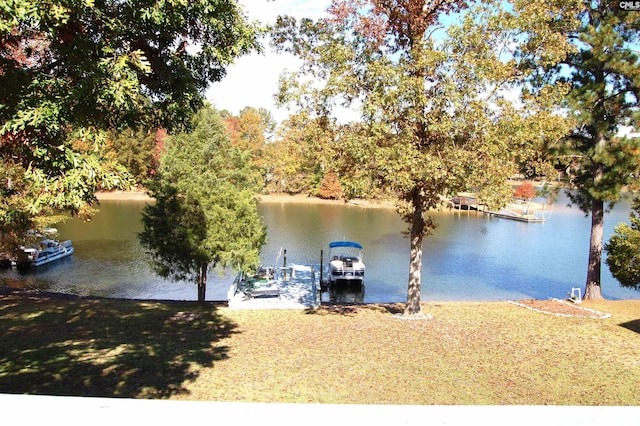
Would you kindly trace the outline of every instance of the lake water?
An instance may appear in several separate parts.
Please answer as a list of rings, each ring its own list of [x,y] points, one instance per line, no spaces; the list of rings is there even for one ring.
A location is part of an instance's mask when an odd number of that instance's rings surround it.
[[[487,300],[564,298],[573,286],[584,290],[589,239],[590,219],[576,208],[566,207],[566,199],[561,198],[555,205],[550,218],[544,223],[526,223],[491,217],[473,212],[438,212],[434,214],[439,226],[435,233],[425,239],[423,252],[422,297],[424,301],[465,300]],[[142,201],[105,201],[101,203],[99,213],[88,223],[73,219],[58,225],[59,239],[72,239],[76,253],[71,257],[28,273],[9,270],[0,272],[0,285],[85,295],[145,299],[197,300],[196,284],[183,282],[176,283],[156,277],[137,241],[137,234],[141,229],[140,214],[145,205]],[[406,226],[392,210],[359,208],[354,206],[276,203],[262,203],[260,209],[268,228],[268,242],[262,252],[263,263],[274,265],[281,248],[287,249],[287,263],[320,263],[320,250],[327,254],[329,241],[344,239],[358,241],[365,246],[366,281],[363,291],[333,296],[324,293],[323,300],[354,300],[368,302],[403,302],[407,298],[409,241],[401,235]],[[603,264],[602,290],[605,297],[613,299],[640,299],[640,292],[622,288]],[[210,273],[206,300],[224,300],[233,276]],[[628,222],[629,204],[621,203],[605,217],[605,236],[608,240],[617,222]]]

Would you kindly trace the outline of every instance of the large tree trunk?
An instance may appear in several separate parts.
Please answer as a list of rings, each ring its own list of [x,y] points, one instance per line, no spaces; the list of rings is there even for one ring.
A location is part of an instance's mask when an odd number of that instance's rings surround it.
[[[587,277],[584,295],[584,299],[602,299],[601,286],[601,267],[603,239],[604,215],[604,201],[593,199],[592,204],[591,218],[592,217],[589,254]]]
[[[417,315],[421,313],[421,279],[422,257],[422,246],[424,234],[425,223],[423,213],[422,204],[418,202],[414,202],[410,236],[411,241],[410,256],[410,263],[408,289],[406,305],[405,306],[404,315]]]
[[[197,282],[198,290],[198,303],[205,303],[206,290],[207,270],[207,263],[203,263],[200,268],[198,275],[198,284]]]

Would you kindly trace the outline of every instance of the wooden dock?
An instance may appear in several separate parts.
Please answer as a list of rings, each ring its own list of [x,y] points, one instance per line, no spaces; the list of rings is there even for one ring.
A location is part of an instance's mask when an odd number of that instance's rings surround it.
[[[232,309],[314,309],[320,306],[321,300],[319,265],[306,265],[292,264],[284,268],[279,268],[274,281],[264,288],[250,289],[246,288],[241,275],[237,276],[230,288],[228,294],[228,306]]]
[[[480,211],[481,207],[480,208],[481,204],[477,198],[473,196],[469,195],[458,195],[451,198],[450,202],[450,206],[454,209],[459,210],[473,210]]]
[[[499,212],[488,212],[486,213],[494,217],[503,218],[522,222],[533,223],[542,223],[547,220],[544,218],[529,214],[520,214],[513,212],[509,210],[502,210]]]
[[[510,204],[498,211],[491,211],[473,194],[466,193],[455,196],[448,200],[449,207],[459,211],[475,211],[480,213],[484,213],[493,217],[501,218],[523,222],[532,223],[542,223],[546,221],[544,214],[545,210],[543,206],[537,203],[530,203],[524,204],[516,202]],[[540,216],[531,212],[543,212]]]

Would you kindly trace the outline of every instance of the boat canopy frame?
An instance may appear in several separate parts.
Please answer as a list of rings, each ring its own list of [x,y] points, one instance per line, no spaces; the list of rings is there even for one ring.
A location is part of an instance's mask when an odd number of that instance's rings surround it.
[[[348,241],[334,241],[336,242],[332,242],[329,244],[329,248],[345,247],[356,248],[362,250],[363,250],[363,246],[360,244],[356,242]]]

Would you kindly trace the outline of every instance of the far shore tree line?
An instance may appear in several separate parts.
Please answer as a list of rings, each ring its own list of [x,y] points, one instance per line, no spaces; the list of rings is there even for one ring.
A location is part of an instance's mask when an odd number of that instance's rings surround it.
[[[198,282],[198,300],[204,301],[207,270],[217,267],[245,270],[256,265],[266,234],[255,207],[257,193],[301,193],[333,199],[372,198],[396,200],[397,211],[407,224],[410,250],[406,316],[420,316],[422,244],[436,226],[429,213],[444,197],[471,190],[491,207],[500,207],[513,197],[532,198],[531,188],[521,186],[515,194],[507,179],[512,176],[560,182],[571,189],[570,197],[592,220],[584,298],[600,298],[604,210],[626,191],[636,191],[640,165],[640,139],[621,135],[623,128],[638,129],[640,14],[621,10],[612,2],[575,0],[450,1],[406,0],[333,0],[324,17],[315,21],[282,16],[268,29],[248,20],[234,0],[212,0],[189,3],[173,0],[141,6],[132,0],[95,2],[54,2],[47,8],[36,0],[26,0],[0,10],[0,157],[0,232],[3,252],[19,244],[21,232],[67,212],[90,218],[98,191],[143,185],[158,201],[145,212],[141,240],[162,275]],[[208,83],[219,80],[236,57],[261,49],[260,35],[269,35],[272,48],[298,56],[304,66],[283,75],[275,98],[292,112],[286,121],[277,125],[268,110],[247,106],[237,116],[205,104],[203,93]],[[640,261],[617,255],[630,233],[625,230],[605,248],[620,271]],[[361,119],[346,123],[339,119],[344,107],[358,110]],[[640,277],[634,282],[627,273],[621,284],[637,288]]]
[[[258,180],[256,190],[262,194],[303,195],[335,200],[364,199],[388,200],[395,198],[392,190],[376,185],[375,181],[365,182],[361,165],[357,164],[338,166],[332,157],[326,153],[341,150],[339,142],[332,146],[320,146],[314,133],[305,138],[292,137],[294,130],[286,126],[293,118],[277,127],[267,109],[246,107],[236,117],[227,111],[209,107],[219,118],[232,145],[247,153],[247,160]],[[131,177],[131,184],[143,190],[157,172],[168,134],[161,129],[155,130],[126,129],[119,132],[108,132],[105,142],[107,156],[125,168]],[[534,183],[540,181],[557,186],[563,184],[563,173],[548,164],[534,163],[527,159],[513,176],[505,176],[513,182],[513,198],[529,200],[538,195]],[[331,133],[323,142],[337,141],[337,133]],[[345,126],[337,130],[342,136],[349,130]],[[544,173],[540,170],[546,166]]]

